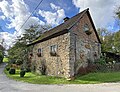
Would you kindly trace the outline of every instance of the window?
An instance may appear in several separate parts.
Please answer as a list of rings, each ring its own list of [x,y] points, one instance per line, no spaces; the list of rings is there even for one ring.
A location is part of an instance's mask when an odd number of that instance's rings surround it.
[[[41,57],[42,55],[42,50],[43,49],[39,48],[37,53],[38,57]]]
[[[57,45],[53,45],[51,46],[50,47],[50,55],[52,56],[56,56],[57,54]]]
[[[92,33],[90,29],[88,24],[85,24],[83,27],[83,31],[88,35],[90,35]]]
[[[89,31],[89,27],[88,24],[86,24],[83,26],[83,30],[84,32]]]
[[[42,51],[42,49],[40,47],[38,50],[38,53],[41,53]]]

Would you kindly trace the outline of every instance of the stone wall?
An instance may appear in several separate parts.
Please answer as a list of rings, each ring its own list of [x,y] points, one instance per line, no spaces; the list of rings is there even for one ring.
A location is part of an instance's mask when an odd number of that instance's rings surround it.
[[[70,65],[71,73],[70,73],[72,77],[75,73],[76,74],[80,73],[81,66],[83,68],[86,68],[88,65],[88,63],[97,61],[99,59],[101,51],[100,49],[101,47],[99,42],[94,31],[94,30],[88,17],[87,14],[71,29],[70,34],[70,47],[71,45],[70,50]],[[88,23],[86,24],[88,24],[90,29],[92,33],[93,34],[87,35],[83,30],[83,28],[84,24]]]
[[[70,33],[65,33],[67,34],[64,34],[54,38],[48,40],[34,45],[33,51],[32,64],[34,66],[35,70],[37,73],[41,73],[40,71],[43,64],[46,66],[46,73],[45,71],[46,75],[54,76],[65,77],[66,77],[66,78],[70,76],[69,61],[69,56],[70,40]],[[50,53],[50,46],[52,45],[57,45],[57,56],[51,56]],[[37,52],[39,48],[42,48],[42,56],[40,57],[37,56]]]
[[[34,45],[33,51],[32,64],[32,65],[37,73],[41,73],[41,69],[44,64],[46,68],[45,74],[46,72],[46,75],[55,76],[70,78],[71,78],[76,74],[80,73],[80,69],[88,67],[88,65],[89,63],[97,61],[99,59],[101,51],[101,47],[90,21],[86,12],[86,15],[82,17],[82,19],[74,26],[70,29],[70,32],[59,36],[48,40]],[[50,46],[52,45],[57,45],[57,56],[51,56],[50,53]],[[83,31],[83,27],[86,23],[88,24],[90,29],[92,33],[93,34],[88,35]],[[42,56],[40,57],[37,56],[37,50],[40,48],[42,48]]]

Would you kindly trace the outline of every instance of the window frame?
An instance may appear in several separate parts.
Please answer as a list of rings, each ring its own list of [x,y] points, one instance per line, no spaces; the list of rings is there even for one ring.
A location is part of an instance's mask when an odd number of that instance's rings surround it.
[[[57,53],[58,45],[51,45],[50,48],[50,55],[53,56],[57,56]]]
[[[90,30],[89,25],[87,23],[83,25],[83,31],[86,32]]]
[[[42,48],[38,48],[37,51],[37,55],[38,57],[42,57]]]
[[[89,23],[88,25],[87,23],[83,25],[83,31],[88,35],[92,34],[92,31],[90,29]]]

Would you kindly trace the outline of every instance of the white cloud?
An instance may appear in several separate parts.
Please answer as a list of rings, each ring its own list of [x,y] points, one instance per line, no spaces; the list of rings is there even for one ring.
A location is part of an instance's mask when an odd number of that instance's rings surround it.
[[[24,23],[28,17],[29,16],[30,16],[29,8],[28,8],[27,4],[25,4],[23,0],[12,0],[12,1],[10,4],[8,1],[4,0],[0,2],[0,12],[4,13],[2,14],[4,15],[0,16],[0,18],[4,19],[7,18],[9,22],[9,24],[6,24],[6,27],[10,29],[11,28],[15,28],[16,32],[15,30],[14,35],[13,33],[11,37],[11,34],[4,32],[6,33],[1,33],[5,36],[1,36],[5,39],[7,45],[10,46],[8,45],[12,45],[13,40],[12,39],[16,38],[18,36],[22,35],[24,33],[24,29],[30,28],[29,27],[30,25],[35,24],[40,24],[44,25],[45,23],[43,21],[39,20],[39,18],[33,16],[29,18],[29,19],[26,23],[21,29],[21,27]],[[7,36],[9,37],[6,37]]]
[[[5,17],[8,18],[12,18],[13,16],[12,9],[13,9],[9,4],[7,1],[4,0],[0,2],[0,8],[2,12],[3,12]]]
[[[0,32],[0,38],[3,38],[4,39],[4,43],[3,46],[7,49],[10,47],[8,46],[12,46],[15,41],[16,38],[15,37],[13,34],[9,34],[8,32]]]
[[[72,0],[74,5],[78,8],[80,8],[80,12],[81,11],[87,8],[90,8],[90,11],[94,21],[97,27],[107,27],[109,23],[114,21],[114,16],[113,18],[114,14],[115,6],[120,3],[120,0]]]
[[[44,19],[47,23],[52,25],[56,25],[60,24],[60,23],[63,19],[65,16],[65,11],[58,6],[57,6],[52,3],[50,3],[51,8],[56,11],[54,12],[49,11],[39,10],[39,14],[43,17],[44,17]]]
[[[59,10],[60,8],[61,7],[54,5],[56,4],[50,3],[51,8],[55,10]]]
[[[0,19],[5,20],[5,16],[0,16]]]

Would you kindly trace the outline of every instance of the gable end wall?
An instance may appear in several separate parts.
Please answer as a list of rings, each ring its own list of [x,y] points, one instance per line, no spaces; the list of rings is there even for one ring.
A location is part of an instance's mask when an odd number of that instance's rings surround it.
[[[70,50],[70,62],[71,76],[75,76],[73,75],[80,73],[81,71],[80,72],[81,67],[84,68],[86,68],[88,65],[89,60],[91,62],[96,62],[100,57],[101,50],[100,47],[101,49],[101,44],[99,42],[95,33],[94,28],[93,28],[88,16],[87,17],[87,12],[75,26],[73,26],[73,27],[70,31],[70,47],[71,45]],[[86,24],[87,23],[89,25],[90,29],[92,32],[92,34],[88,35],[83,31],[83,27],[85,23]]]

